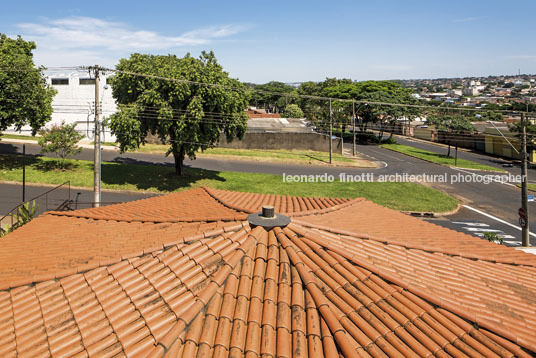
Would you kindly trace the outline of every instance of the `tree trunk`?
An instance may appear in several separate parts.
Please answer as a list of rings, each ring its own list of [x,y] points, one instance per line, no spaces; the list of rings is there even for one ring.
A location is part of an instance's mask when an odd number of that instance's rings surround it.
[[[174,157],[175,165],[175,171],[177,175],[182,176],[183,174],[183,163],[185,156],[185,154],[184,145],[181,144],[178,152],[175,150],[172,151]]]

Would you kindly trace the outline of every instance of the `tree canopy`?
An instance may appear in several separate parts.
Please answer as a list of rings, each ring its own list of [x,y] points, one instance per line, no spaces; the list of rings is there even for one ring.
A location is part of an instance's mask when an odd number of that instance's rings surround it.
[[[459,114],[450,115],[446,114],[435,114],[427,117],[427,123],[435,126],[439,131],[443,131],[453,133],[472,133],[475,129],[469,118],[463,115]]]
[[[172,55],[162,56],[133,53],[129,59],[121,59],[116,69],[120,71],[110,78],[110,83],[113,89],[112,93],[118,104],[118,111],[108,119],[111,130],[119,142],[121,151],[134,149],[145,143],[149,134],[157,136],[161,143],[171,145],[166,155],[173,154],[175,161],[176,174],[183,175],[183,162],[186,156],[195,160],[196,152],[215,146],[219,141],[222,133],[230,140],[235,137],[242,138],[247,128],[247,116],[245,112],[248,105],[246,87],[237,80],[230,78],[218,63],[213,52],[203,52],[197,59],[188,54],[182,58]],[[138,76],[121,72],[121,71],[138,73],[174,79],[177,81]],[[192,81],[213,84],[210,86],[188,83],[180,80]]]
[[[435,126],[438,131],[447,132],[447,133],[456,134],[473,133],[475,130],[475,128],[471,122],[471,118],[462,114],[432,114],[427,117],[427,123]],[[452,136],[447,136],[447,142],[448,146],[447,157],[450,157],[451,145]],[[456,141],[456,143],[456,153],[458,146]]]
[[[417,104],[418,100],[411,96],[412,91],[393,82],[387,81],[376,81],[354,82],[348,79],[327,78],[325,81],[317,83],[311,82],[302,83],[298,91],[298,94],[361,101],[404,104]],[[355,104],[356,115],[360,118],[361,130],[365,129],[368,123],[379,123],[381,129],[386,124],[392,126],[397,119],[403,117],[411,119],[419,115],[420,111],[412,107],[366,104]],[[326,101],[312,98],[303,98],[300,103],[305,115],[313,121],[317,127],[325,129],[326,125],[329,121],[329,106]],[[352,122],[353,103],[334,100],[331,105],[333,114],[333,124],[342,126],[343,130]]]
[[[252,91],[251,104],[256,105],[261,105],[265,108],[275,113],[281,113],[285,109],[287,105],[296,102],[298,98],[294,95],[298,92],[294,87],[278,81],[272,81],[267,83],[253,86]],[[285,94],[287,95],[280,95],[277,93]]]
[[[289,104],[285,109],[284,114],[286,118],[303,118],[304,116],[303,112],[297,104]]]
[[[33,135],[51,119],[52,109],[51,103],[56,91],[47,84],[43,72],[44,68],[34,66],[32,51],[37,47],[34,42],[23,40],[20,36],[16,39],[11,39],[4,34],[0,34],[0,132],[13,125],[18,131],[25,125],[31,125]]]

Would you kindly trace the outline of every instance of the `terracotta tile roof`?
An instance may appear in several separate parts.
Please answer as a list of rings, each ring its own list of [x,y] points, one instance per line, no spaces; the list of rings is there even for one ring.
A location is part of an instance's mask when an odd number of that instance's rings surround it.
[[[316,213],[315,214],[333,211],[352,203],[363,200],[363,198],[358,198],[353,200],[341,198],[313,198],[278,195],[270,195],[254,193],[238,192],[221,190],[209,188],[203,188],[219,202],[228,207],[242,212],[251,213],[259,212],[263,205],[273,205],[276,212],[282,213],[293,216],[300,214],[301,215]]]
[[[31,225],[26,225],[0,240],[0,289],[67,275],[116,262],[126,258],[139,256],[185,240],[192,240],[242,227],[241,222],[202,222],[168,223],[128,222],[89,219],[54,215],[45,215],[34,219]]]
[[[396,242],[396,237],[380,239],[380,229],[371,237],[342,231],[351,229],[345,218],[373,207],[356,200],[319,215],[293,217],[290,226],[267,231],[261,227],[251,228],[246,221],[224,220],[174,223],[136,222],[88,219],[93,209],[75,217],[53,214],[38,218],[0,241],[0,272],[16,266],[21,277],[17,282],[5,276],[0,294],[0,357],[21,356],[65,356],[202,357],[212,356],[281,357],[415,357],[419,356],[458,357],[528,357],[536,352],[536,273],[528,254],[508,255],[508,263],[419,248],[419,240],[425,240],[430,248],[437,232],[429,226],[418,227],[419,219],[388,211],[395,219],[382,223],[385,235],[392,232],[392,226],[422,230],[422,237],[416,239],[403,233],[404,242]],[[213,207],[200,200],[188,202],[197,215],[203,216],[197,204],[206,206],[207,214],[230,209],[214,199]],[[108,255],[85,266],[70,267],[72,258],[84,259]],[[151,208],[150,200],[142,205],[153,217],[158,208]],[[22,257],[28,254],[26,271],[22,271]],[[40,236],[47,244],[39,244],[39,229],[48,234]],[[441,248],[444,237],[436,238],[435,246]],[[117,206],[121,215],[128,216],[123,206]],[[341,222],[329,221],[338,212]],[[129,255],[122,255],[122,246],[128,246]],[[258,201],[271,202],[272,198],[266,196]],[[42,264],[46,272],[36,276]],[[465,239],[448,237],[463,244]],[[34,251],[43,253],[44,263]],[[489,254],[503,257],[489,248]],[[15,241],[24,248],[17,249]]]
[[[160,222],[208,221],[229,220],[244,220],[246,217],[243,212],[239,212],[226,206],[218,204],[211,195],[210,196],[204,188],[198,188],[190,190],[157,197],[128,202],[116,205],[72,211],[52,212],[55,215],[60,215],[95,219],[125,221]]]
[[[310,215],[294,219],[293,221],[338,233],[375,240],[404,247],[452,255],[458,255],[469,258],[506,263],[522,264],[536,266],[536,256],[526,254],[513,248],[495,244],[487,241],[433,224],[381,206],[366,200],[353,202],[348,206],[337,211],[321,214]]]

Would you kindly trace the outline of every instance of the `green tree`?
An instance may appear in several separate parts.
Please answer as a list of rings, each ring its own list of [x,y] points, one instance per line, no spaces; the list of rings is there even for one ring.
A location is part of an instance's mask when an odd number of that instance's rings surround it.
[[[66,158],[80,153],[82,149],[76,145],[84,136],[75,131],[76,123],[70,124],[66,124],[63,121],[61,125],[54,125],[50,128],[39,131],[40,136],[38,143],[41,147],[41,153],[55,153],[59,160],[59,166],[62,170],[66,168]]]
[[[321,82],[313,82],[311,81],[302,83],[298,90],[298,94],[303,96],[299,101],[300,107],[304,113],[304,116],[310,120],[316,126],[317,130],[326,132],[329,127],[329,120],[330,116],[329,109],[329,103],[324,99],[309,98],[306,96],[317,97],[327,97],[326,89],[332,87],[345,84],[350,84],[353,82],[349,79],[325,78],[327,79]],[[332,110],[335,118],[334,122],[345,115],[341,109],[342,103],[332,102]]]
[[[459,114],[450,115],[446,114],[433,114],[427,117],[427,123],[436,127],[438,131],[440,131],[448,133],[447,139],[448,149],[447,153],[447,157],[450,157],[451,147],[451,143],[452,135],[469,133],[473,133],[475,129],[469,118],[463,115]],[[457,150],[457,141],[456,143],[456,152]]]
[[[20,36],[16,39],[9,38],[4,34],[0,34],[0,133],[12,125],[18,130],[27,125],[31,126],[33,135],[51,119],[52,109],[51,103],[56,91],[47,84],[43,72],[43,67],[34,66],[32,51],[36,48],[36,43],[29,41],[24,41]]]
[[[489,121],[496,121],[503,122],[504,120],[502,113],[489,110],[491,111],[489,111],[484,112],[481,116],[482,120]]]
[[[303,112],[297,104],[289,104],[285,109],[284,114],[286,118],[304,118],[304,114]]]
[[[335,98],[352,99],[358,101],[372,102],[367,105],[356,105],[356,113],[361,120],[362,125],[361,130],[364,131],[369,123],[377,123],[380,130],[380,140],[382,139],[384,130],[389,131],[392,138],[394,126],[399,118],[406,118],[411,119],[419,115],[420,111],[416,108],[410,107],[388,105],[389,103],[396,104],[407,104],[409,105],[418,104],[418,100],[411,96],[412,90],[403,87],[396,83],[388,81],[367,81],[363,82],[338,83],[334,86],[325,88],[324,92],[326,96]],[[343,126],[343,128],[351,122],[352,106],[346,104],[339,106],[343,108],[339,120]],[[371,103],[376,102],[387,103],[385,106]]]
[[[253,95],[251,98],[251,104],[260,105],[274,113],[281,113],[285,109],[287,105],[291,104],[297,101],[297,90],[293,87],[284,83],[276,81],[272,81],[265,84],[257,85],[254,86],[252,91]]]
[[[113,133],[119,142],[121,151],[135,149],[146,142],[146,138],[150,134],[157,136],[161,143],[170,145],[166,155],[173,154],[175,162],[175,168],[178,175],[183,175],[183,163],[186,156],[194,160],[198,151],[213,147],[219,142],[222,132],[230,140],[235,137],[242,138],[247,128],[247,117],[245,110],[248,106],[247,88],[237,80],[230,78],[218,63],[213,53],[202,52],[199,58],[192,57],[188,54],[181,59],[174,55],[161,56],[142,54],[132,54],[129,59],[121,59],[116,67],[119,71],[110,80],[114,97],[118,104],[118,111],[107,120]],[[176,81],[144,77],[120,72],[125,71],[176,79]],[[210,86],[188,83],[183,80],[213,84]]]

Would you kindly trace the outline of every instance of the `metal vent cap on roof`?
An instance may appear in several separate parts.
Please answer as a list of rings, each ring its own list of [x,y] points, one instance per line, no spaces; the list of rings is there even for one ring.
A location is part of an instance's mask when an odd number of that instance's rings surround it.
[[[248,215],[247,219],[251,227],[261,226],[267,231],[272,229],[275,227],[286,227],[291,221],[289,217],[281,214],[276,214],[275,211],[274,206],[268,205],[263,205],[262,208],[262,212]]]

